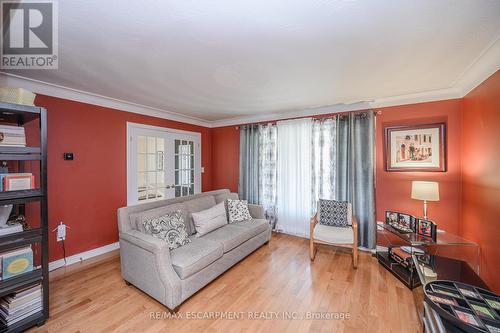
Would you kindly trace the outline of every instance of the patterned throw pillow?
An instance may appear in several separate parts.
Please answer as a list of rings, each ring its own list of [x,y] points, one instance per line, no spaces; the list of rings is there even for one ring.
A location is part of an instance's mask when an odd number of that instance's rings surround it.
[[[242,221],[251,220],[252,218],[249,212],[247,200],[237,200],[227,199],[227,207],[229,219],[229,223],[242,222]]]
[[[348,202],[343,202],[332,200],[328,200],[320,199],[318,205],[318,215],[319,217],[318,222],[323,225],[333,226],[338,227],[349,227],[349,221],[348,206],[349,206]]]
[[[191,242],[188,236],[184,222],[184,216],[180,210],[179,210],[157,217],[151,218],[144,221],[143,225],[146,232],[154,237],[162,240],[168,243],[169,249],[174,249]]]

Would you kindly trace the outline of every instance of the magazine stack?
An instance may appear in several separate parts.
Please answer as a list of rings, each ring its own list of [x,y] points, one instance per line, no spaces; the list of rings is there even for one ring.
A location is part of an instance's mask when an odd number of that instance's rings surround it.
[[[25,131],[24,127],[18,126],[4,125],[0,125],[0,146],[25,147],[26,145],[26,140]]]
[[[42,293],[41,284],[36,285],[21,289],[11,294],[4,297],[0,300],[0,322],[6,326],[10,326],[30,316],[42,311]]]

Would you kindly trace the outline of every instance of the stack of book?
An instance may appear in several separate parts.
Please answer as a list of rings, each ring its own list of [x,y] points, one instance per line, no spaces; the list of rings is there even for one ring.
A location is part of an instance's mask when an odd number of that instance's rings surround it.
[[[25,131],[24,127],[7,125],[0,125],[0,146],[22,147],[26,147],[26,142]]]
[[[0,301],[0,322],[8,327],[30,316],[42,311],[42,291],[41,286],[39,283],[38,285],[26,287],[4,297]]]

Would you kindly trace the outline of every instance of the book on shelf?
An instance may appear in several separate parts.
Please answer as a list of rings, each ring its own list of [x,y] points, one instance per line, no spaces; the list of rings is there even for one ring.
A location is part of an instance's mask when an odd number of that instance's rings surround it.
[[[9,191],[20,190],[35,189],[35,176],[31,173],[5,173],[0,175],[0,191]]]
[[[0,322],[5,325],[8,326],[12,325],[34,314],[41,312],[43,307],[42,302],[42,289],[40,284],[20,289],[0,299]]]
[[[0,125],[0,146],[22,147],[26,147],[26,142],[25,131],[24,127],[18,126],[4,125]]]
[[[24,247],[6,252],[0,253],[1,267],[1,280],[13,277],[33,270],[33,252],[30,245]]]

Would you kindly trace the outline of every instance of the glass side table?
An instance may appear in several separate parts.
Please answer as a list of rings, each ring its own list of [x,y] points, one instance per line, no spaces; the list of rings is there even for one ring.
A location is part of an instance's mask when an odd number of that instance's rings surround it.
[[[402,233],[391,226],[383,222],[377,222],[377,239],[376,256],[379,262],[409,288],[412,289],[420,285],[421,281],[416,271],[412,258],[413,255],[422,255],[421,260],[427,259],[430,265],[434,257],[440,257],[458,260],[467,263],[476,274],[479,274],[479,246],[475,243],[448,232],[438,232],[435,242],[431,238],[413,233]],[[404,253],[398,249],[405,249]],[[402,258],[397,254],[404,254]]]

